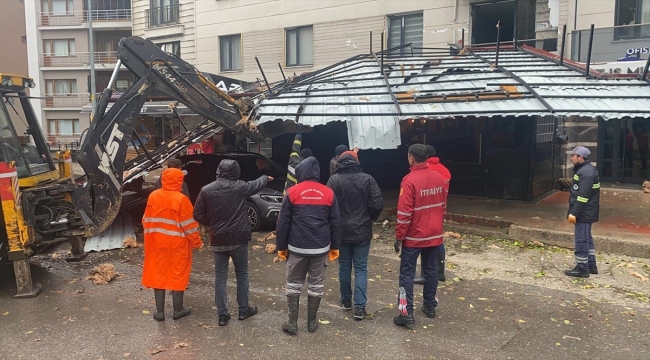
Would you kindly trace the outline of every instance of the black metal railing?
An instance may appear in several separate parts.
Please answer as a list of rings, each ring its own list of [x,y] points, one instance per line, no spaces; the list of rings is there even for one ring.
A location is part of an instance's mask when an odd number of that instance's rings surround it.
[[[153,7],[150,9],[146,10],[147,28],[179,23],[179,4],[177,3],[171,5],[159,7]]]

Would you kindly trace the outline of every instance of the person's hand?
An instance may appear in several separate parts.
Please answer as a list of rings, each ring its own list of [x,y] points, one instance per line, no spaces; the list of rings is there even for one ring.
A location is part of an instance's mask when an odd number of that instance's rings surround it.
[[[328,258],[330,262],[332,262],[337,259],[339,258],[339,254],[340,254],[338,249],[333,249],[329,250]]]
[[[270,176],[268,176],[268,181],[271,182],[274,180],[274,177]]]
[[[287,261],[288,257],[288,250],[279,250],[278,253],[278,257],[283,260],[286,261]]]
[[[200,245],[198,248],[199,251],[202,251],[204,248],[204,244],[202,241]]]
[[[571,224],[576,224],[577,220],[575,216],[570,214],[568,217],[568,222]]]
[[[394,247],[395,253],[399,253],[400,252],[401,242],[400,240],[396,240],[394,243]]]
[[[359,153],[357,152],[361,149],[358,147],[354,147],[353,151],[356,153]]]

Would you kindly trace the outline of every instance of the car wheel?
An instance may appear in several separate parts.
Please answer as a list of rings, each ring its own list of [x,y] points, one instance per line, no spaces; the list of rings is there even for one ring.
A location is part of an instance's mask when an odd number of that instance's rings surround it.
[[[249,223],[253,232],[258,231],[260,227],[261,223],[261,219],[260,212],[256,205],[252,202],[248,201],[246,204],[246,207]]]

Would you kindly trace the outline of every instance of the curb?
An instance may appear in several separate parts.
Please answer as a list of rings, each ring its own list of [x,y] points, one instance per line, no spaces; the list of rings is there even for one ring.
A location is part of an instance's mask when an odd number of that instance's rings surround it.
[[[537,241],[546,245],[550,245],[573,249],[574,247],[574,233],[552,230],[526,227],[513,224],[504,229],[486,227],[484,226],[473,226],[469,223],[451,223],[447,222],[444,226],[446,231],[451,231],[480,236],[499,237],[514,241],[518,241],[533,242]],[[603,252],[613,254],[645,258],[650,258],[650,247],[648,243],[643,241],[602,236],[594,236],[594,241],[597,252]]]

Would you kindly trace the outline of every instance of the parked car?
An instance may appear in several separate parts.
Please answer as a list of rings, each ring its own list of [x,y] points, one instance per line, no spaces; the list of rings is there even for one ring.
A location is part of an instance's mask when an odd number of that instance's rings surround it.
[[[189,186],[191,202],[195,202],[202,187],[210,183],[216,179],[216,171],[221,160],[228,159],[237,161],[241,169],[240,179],[246,181],[254,180],[263,175],[269,175],[275,179],[259,192],[248,198],[247,205],[247,211],[252,230],[257,232],[262,224],[275,224],[279,213],[283,197],[284,186],[286,179],[286,171],[273,161],[257,153],[241,152],[221,152],[223,153],[185,155],[180,158],[183,163],[183,169],[188,172],[184,179]]]

